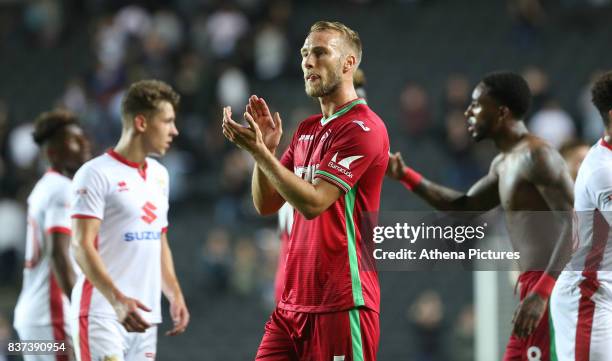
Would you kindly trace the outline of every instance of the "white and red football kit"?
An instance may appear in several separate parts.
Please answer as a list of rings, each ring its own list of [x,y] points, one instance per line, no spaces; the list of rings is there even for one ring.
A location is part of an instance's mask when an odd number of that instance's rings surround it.
[[[574,190],[575,228],[574,252],[570,261],[557,280],[551,296],[550,307],[554,328],[556,359],[560,361],[593,361],[612,360],[612,246],[610,228],[612,221],[612,146],[602,139],[590,149],[579,170]]]
[[[127,296],[138,300],[153,311],[139,311],[146,321],[153,324],[161,323],[161,238],[167,227],[169,180],[167,169],[155,160],[147,157],[144,167],[127,160],[112,150],[84,164],[74,177],[74,196],[72,218],[95,218],[101,220],[99,232],[95,245],[110,277],[118,289]],[[111,305],[85,276],[81,275],[77,280],[72,295],[72,317],[77,356],[83,361],[95,360],[106,357],[115,357],[119,360],[151,359],[155,353],[156,333],[152,331],[142,334],[124,332]],[[139,350],[139,354],[131,356],[134,350]],[[146,337],[153,337],[153,342]]]
[[[52,340],[70,342],[68,323],[66,317],[69,310],[69,302],[59,286],[51,268],[53,244],[49,235],[53,233],[61,233],[70,235],[70,210],[71,180],[67,177],[50,169],[36,184],[27,200],[28,206],[27,214],[28,224],[26,241],[25,264],[23,275],[23,286],[14,312],[14,326],[22,340]],[[67,356],[29,355],[25,360],[68,360]]]

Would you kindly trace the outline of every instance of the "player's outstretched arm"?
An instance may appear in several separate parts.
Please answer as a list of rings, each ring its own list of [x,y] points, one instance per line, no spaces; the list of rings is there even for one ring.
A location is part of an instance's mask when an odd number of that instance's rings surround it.
[[[476,212],[487,211],[495,207],[500,204],[498,185],[498,179],[494,169],[496,160],[493,161],[491,168],[488,174],[473,185],[467,193],[460,192],[433,182],[425,178],[419,173],[405,165],[400,152],[394,154],[390,154],[386,175],[401,182],[406,188],[412,191],[433,207],[439,210],[450,211],[472,211]]]
[[[86,277],[101,294],[109,301],[116,313],[119,321],[126,329],[129,332],[143,332],[152,325],[143,319],[138,309],[150,312],[151,310],[136,299],[130,298],[121,293],[115,286],[107,271],[105,266],[98,252],[95,247],[95,240],[98,234],[101,222],[99,219],[95,218],[79,219],[81,218],[73,218],[73,231],[72,244],[76,260]]]
[[[174,336],[184,332],[189,322],[190,317],[178,279],[176,275],[172,254],[168,242],[166,233],[162,233],[162,257],[161,261],[162,273],[162,290],[169,302],[170,306],[170,314],[172,318],[174,327],[170,330],[166,332],[166,336]]]
[[[560,235],[546,268],[543,274],[532,290],[519,305],[513,319],[513,333],[519,337],[527,337],[534,331],[546,311],[546,305],[551,293],[556,279],[570,258],[572,251],[572,222],[573,200],[573,183],[566,168],[564,161],[558,153],[548,146],[541,146],[531,151],[526,166],[526,178],[536,186],[540,194],[562,225]]]
[[[324,181],[317,180],[312,184],[300,178],[283,166],[265,144],[259,127],[249,114],[245,112],[245,119],[249,126],[242,126],[231,119],[231,112],[229,108],[224,108],[223,131],[226,138],[241,148],[247,150],[254,158],[259,168],[280,196],[308,219],[312,219],[324,211],[340,197],[342,192],[339,188]],[[281,202],[278,207],[282,206]]]

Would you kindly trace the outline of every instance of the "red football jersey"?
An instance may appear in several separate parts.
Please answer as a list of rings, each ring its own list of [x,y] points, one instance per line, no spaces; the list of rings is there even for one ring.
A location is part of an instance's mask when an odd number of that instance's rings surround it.
[[[386,128],[382,120],[368,107],[364,99],[357,99],[337,108],[334,114],[327,118],[318,115],[312,116],[301,122],[281,160],[282,164],[302,178],[312,183],[318,177],[339,187],[345,194],[315,219],[308,220],[296,210],[288,248],[284,291],[278,306],[287,310],[301,312],[329,312],[345,310],[361,306],[365,306],[378,312],[380,295],[378,277],[366,244],[362,240],[363,224],[378,213],[382,185],[388,162],[389,142]]]

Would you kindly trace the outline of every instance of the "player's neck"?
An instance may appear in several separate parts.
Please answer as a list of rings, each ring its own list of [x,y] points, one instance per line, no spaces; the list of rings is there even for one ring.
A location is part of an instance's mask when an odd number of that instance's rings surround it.
[[[52,163],[51,166],[50,171],[53,172],[58,173],[62,175],[71,179],[72,179],[75,173],[75,172],[69,170],[61,165]]]
[[[515,147],[529,132],[523,121],[519,120],[511,121],[504,125],[504,128],[494,140],[496,146],[500,151],[504,152],[509,151]]]
[[[144,164],[147,153],[144,148],[137,139],[124,135],[122,136],[117,144],[114,148],[114,151],[130,162],[138,163],[141,167],[145,165]]]
[[[341,86],[333,93],[327,96],[319,98],[322,113],[325,118],[329,117],[336,112],[338,107],[347,103],[359,97],[353,87],[343,87]]]

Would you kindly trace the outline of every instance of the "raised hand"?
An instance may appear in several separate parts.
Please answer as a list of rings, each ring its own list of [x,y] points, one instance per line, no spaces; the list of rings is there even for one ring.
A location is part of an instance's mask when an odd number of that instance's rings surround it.
[[[253,118],[249,113],[245,112],[244,117],[248,124],[248,126],[244,126],[237,123],[231,118],[232,114],[231,107],[225,107],[223,110],[223,120],[222,127],[224,136],[239,147],[253,154],[262,150],[262,148],[268,149],[263,140],[262,133]]]
[[[249,102],[246,107],[246,112],[250,115],[261,131],[263,140],[267,148],[272,152],[274,152],[278,146],[282,135],[282,121],[278,112],[276,112],[272,115],[264,99],[260,98],[253,94],[249,99]]]

